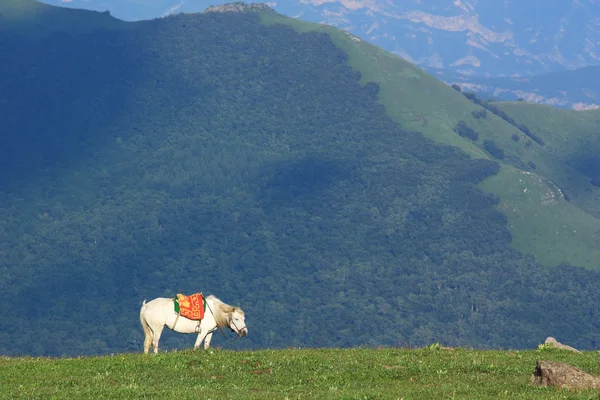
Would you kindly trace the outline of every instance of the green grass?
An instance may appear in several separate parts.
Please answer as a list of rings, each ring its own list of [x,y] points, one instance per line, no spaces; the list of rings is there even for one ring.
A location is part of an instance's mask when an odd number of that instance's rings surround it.
[[[513,239],[512,245],[521,252],[535,254],[539,262],[546,265],[554,265],[559,260],[575,265],[593,266],[598,264],[600,256],[600,221],[573,205],[565,201],[559,188],[550,181],[534,173],[524,171],[504,165],[498,174],[487,179],[481,185],[483,190],[502,194],[498,207],[507,216]]]
[[[528,382],[538,359],[547,359],[568,363],[595,375],[600,375],[599,352],[587,352],[577,354],[553,349],[518,351],[489,351],[458,349],[444,349],[434,345],[421,349],[324,349],[236,351],[218,349],[161,353],[157,355],[119,354],[113,356],[57,359],[37,358],[0,358],[0,380],[3,389],[0,393],[1,399],[120,399],[161,398],[166,399],[440,399],[597,399],[597,390],[574,392],[564,389],[535,387]]]
[[[595,110],[579,111],[564,109],[559,109],[544,105],[531,104],[522,102],[498,102],[494,104],[541,136],[546,143],[547,151],[556,156],[561,156],[565,151],[569,153],[580,150],[589,143],[589,140],[600,135],[600,109]]]
[[[500,108],[541,137],[546,145],[542,147],[536,146],[528,150],[528,159],[535,162],[537,168],[528,175],[510,168],[503,168],[498,176],[489,178],[481,187],[501,194],[500,207],[509,219],[515,247],[524,252],[531,252],[543,263],[550,265],[560,260],[597,269],[600,267],[600,188],[593,186],[588,178],[573,168],[573,163],[583,157],[596,157],[600,149],[600,110],[580,111],[557,109],[547,106],[516,102],[512,103],[494,103]],[[568,203],[558,192],[558,188],[572,198]],[[551,202],[547,199],[553,193],[557,194]]]
[[[582,158],[588,158],[597,157],[600,151],[600,110],[580,111],[557,109],[551,107],[517,102],[518,103],[497,103],[497,106],[527,126],[544,140],[546,144],[543,148],[538,148],[531,151],[530,158],[538,165],[537,172],[551,178],[554,182],[572,195],[574,203],[589,214],[600,218],[600,188],[592,185],[589,179],[573,168],[573,163]]]
[[[361,72],[363,82],[376,82],[380,84],[379,99],[392,119],[405,129],[416,131],[437,142],[457,147],[474,158],[492,158],[483,148],[483,140],[494,140],[507,156],[501,162],[501,170],[498,176],[490,177],[480,185],[482,189],[500,197],[498,208],[509,218],[509,228],[513,237],[513,246],[524,253],[533,254],[543,265],[554,266],[563,262],[594,269],[600,269],[600,219],[594,215],[600,216],[600,190],[589,184],[589,180],[576,171],[565,160],[565,150],[573,153],[586,147],[600,132],[600,111],[579,112],[517,103],[494,103],[519,122],[523,123],[547,143],[543,147],[529,140],[522,132],[490,112],[484,118],[476,119],[470,112],[482,109],[442,82],[406,61],[337,28],[291,19],[272,12],[261,13],[263,23],[284,23],[301,32],[317,31],[329,33],[334,43],[348,54],[350,66]],[[452,130],[460,119],[481,134],[477,143],[459,136]],[[545,197],[558,188],[571,195],[571,203],[561,196],[556,196],[550,204]],[[529,192],[523,192],[523,176],[526,180],[532,176],[521,172],[535,173]],[[527,165],[532,161],[538,167],[534,170]],[[518,141],[511,139],[516,133]]]

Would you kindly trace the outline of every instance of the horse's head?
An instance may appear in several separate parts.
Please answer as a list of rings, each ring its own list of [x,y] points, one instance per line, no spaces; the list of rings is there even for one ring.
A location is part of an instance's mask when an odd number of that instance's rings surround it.
[[[245,315],[241,308],[237,307],[233,307],[233,309],[231,312],[229,320],[229,328],[239,336],[242,337],[246,336],[248,333],[248,329],[245,322]]]

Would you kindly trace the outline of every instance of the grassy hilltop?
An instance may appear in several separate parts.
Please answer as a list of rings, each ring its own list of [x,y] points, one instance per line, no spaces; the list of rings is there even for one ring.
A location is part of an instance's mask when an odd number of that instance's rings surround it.
[[[533,348],[540,337],[555,335],[581,349],[596,349],[600,340],[600,304],[597,233],[590,162],[576,162],[581,147],[563,147],[549,124],[537,124],[506,108],[514,120],[485,108],[408,63],[337,29],[286,18],[260,6],[217,8],[209,12],[131,23],[119,22],[106,13],[61,9],[26,1],[0,4],[0,105],[2,109],[0,163],[0,355],[97,355],[140,350],[142,335],[137,316],[143,299],[202,291],[245,309],[251,335],[240,348],[423,346],[433,342],[481,348]],[[191,338],[165,334],[164,349],[185,346]],[[579,113],[557,119],[566,124],[579,122]],[[583,125],[593,141],[593,116]]]
[[[128,354],[70,359],[20,358],[0,358],[0,376],[3,386],[0,398],[55,399],[91,398],[130,399],[154,398],[175,399],[215,398],[220,399],[405,399],[470,399],[474,400],[493,399],[597,399],[596,390],[574,392],[566,389],[535,387],[528,382],[538,360],[551,360],[568,363],[594,375],[600,374],[597,351],[574,354],[558,350],[490,351],[459,349],[441,349],[433,345],[423,349],[304,349],[244,351],[214,350],[194,352],[190,350],[152,355]]]

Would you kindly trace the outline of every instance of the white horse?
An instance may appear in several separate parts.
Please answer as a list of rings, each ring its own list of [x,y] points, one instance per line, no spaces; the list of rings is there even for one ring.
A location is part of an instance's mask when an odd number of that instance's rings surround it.
[[[145,334],[144,347],[144,353],[148,353],[152,345],[154,349],[154,353],[158,353],[158,345],[164,326],[179,333],[189,334],[198,333],[194,348],[198,348],[204,339],[204,350],[209,348],[213,333],[217,328],[221,329],[227,327],[241,337],[247,336],[248,332],[245,322],[245,314],[241,308],[228,305],[213,295],[208,295],[206,299],[206,308],[203,319],[199,322],[178,315],[174,310],[174,298],[156,298],[147,303],[143,301],[140,311],[140,321]]]

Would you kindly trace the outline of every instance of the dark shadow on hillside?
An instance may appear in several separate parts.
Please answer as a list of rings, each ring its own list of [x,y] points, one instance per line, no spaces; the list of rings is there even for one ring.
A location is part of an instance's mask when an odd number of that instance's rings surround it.
[[[576,171],[586,177],[592,185],[600,186],[600,139],[594,139],[592,140],[588,140],[580,149],[580,150],[569,155],[566,160],[567,165],[571,167]],[[583,187],[582,190],[589,191],[590,187]],[[593,215],[595,213],[591,210],[590,210]]]
[[[146,48],[147,41],[143,33],[144,24],[128,25],[111,17],[106,13],[62,9],[38,4],[31,9],[27,8],[0,15],[0,24],[4,25],[0,30],[0,105],[2,112],[0,127],[0,189],[9,193],[21,187],[32,177],[54,178],[60,176],[65,170],[77,167],[81,161],[93,157],[106,145],[114,145],[117,137],[125,137],[127,131],[111,132],[111,128],[124,118],[134,122],[137,116],[133,115],[136,95],[145,79],[145,66],[153,62],[151,54]]]
[[[591,179],[598,178],[600,177],[600,151],[593,152],[596,154],[590,154],[591,152],[586,151],[587,154],[576,155],[567,161],[567,163],[579,172],[585,176]]]
[[[327,190],[331,188],[337,181],[347,179],[351,176],[354,168],[351,164],[345,161],[335,160],[328,160],[315,157],[307,157],[305,158],[279,164],[270,167],[265,173],[268,177],[265,183],[261,194],[262,200],[267,204],[273,206],[282,203],[290,202],[306,196],[312,196],[317,197]]]
[[[122,142],[135,150],[143,145],[154,149],[164,140],[163,129],[171,120],[173,111],[189,99],[164,97],[165,90],[181,94],[185,79],[175,76],[162,61],[156,41],[165,38],[159,21],[124,24],[104,13],[46,7],[29,14],[29,9],[18,10],[12,15],[5,13],[0,3],[0,193],[2,200],[9,199],[0,208],[0,213],[10,209],[20,220],[17,232],[4,217],[4,228],[16,242],[24,243],[23,236],[36,237],[36,249],[14,252],[18,259],[35,258],[35,262],[20,264],[4,252],[1,262],[14,268],[0,283],[11,287],[0,296],[7,310],[21,307],[32,318],[56,316],[72,307],[88,311],[80,313],[86,318],[99,308],[97,299],[115,298],[115,294],[130,293],[133,269],[138,259],[125,241],[138,226],[132,223],[125,229],[115,229],[103,238],[102,229],[111,229],[110,224],[93,224],[83,220],[90,216],[95,201],[104,198],[86,192],[88,188],[100,192],[105,186],[113,199],[116,181],[97,182],[98,172],[124,159],[118,152]],[[62,224],[76,207],[84,217],[70,227],[75,236],[68,237]],[[69,191],[62,179],[76,175],[78,182],[90,183],[87,187]],[[115,243],[120,252],[112,251],[113,261],[106,261],[93,249],[103,249]],[[36,329],[8,323],[0,329],[8,334],[19,335],[19,331]],[[37,215],[35,211],[41,208],[58,210],[55,214]],[[56,223],[53,234],[44,234],[49,219]],[[67,343],[58,338],[59,343],[83,350],[86,344]],[[82,240],[75,239],[89,228],[96,233]],[[75,327],[66,325],[63,329],[71,341]],[[24,351],[20,344],[12,344],[15,352]],[[15,294],[21,292],[33,294],[27,299]],[[78,299],[71,304],[60,300],[67,298]],[[38,195],[35,190],[41,186],[45,192]],[[94,255],[90,258],[84,255],[91,250]],[[51,321],[44,329],[54,329]],[[132,143],[129,139],[134,136],[139,139]],[[81,302],[86,297],[96,301]],[[132,260],[128,265],[121,260]]]

